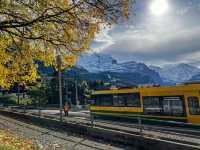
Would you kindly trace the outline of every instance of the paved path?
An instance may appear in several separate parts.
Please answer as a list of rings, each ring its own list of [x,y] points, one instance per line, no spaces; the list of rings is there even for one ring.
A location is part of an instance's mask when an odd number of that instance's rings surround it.
[[[90,116],[90,112],[89,110],[85,110],[73,111],[70,110],[69,112],[69,116],[73,116],[84,117],[89,118]],[[40,110],[41,112],[41,114],[51,115],[55,116],[59,116],[60,112],[60,110],[58,109],[47,109],[43,110]],[[39,110],[38,109],[28,109],[24,111],[31,113],[38,114],[39,114]],[[14,108],[13,110],[14,110],[22,112],[25,110],[21,109],[18,109]],[[64,116],[64,111],[63,114]]]

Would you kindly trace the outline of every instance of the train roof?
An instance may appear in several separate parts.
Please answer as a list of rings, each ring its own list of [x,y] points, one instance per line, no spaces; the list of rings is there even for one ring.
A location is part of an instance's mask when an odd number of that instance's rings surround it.
[[[113,87],[109,89],[101,89],[95,90],[91,93],[94,94],[101,94],[118,93],[123,93],[138,92],[142,92],[140,91],[146,92],[150,91],[148,92],[165,91],[169,92],[172,91],[193,91],[197,90],[200,91],[200,82],[185,82],[187,83],[182,83],[172,86],[166,86],[150,85],[146,85],[134,87]]]

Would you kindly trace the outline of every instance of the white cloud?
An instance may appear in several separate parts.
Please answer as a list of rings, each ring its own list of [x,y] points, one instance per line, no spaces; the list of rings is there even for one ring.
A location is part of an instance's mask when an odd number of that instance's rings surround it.
[[[123,24],[115,26],[111,29],[106,29],[96,38],[95,42],[95,49],[102,52],[111,54],[120,60],[126,60],[130,59],[147,63],[148,64],[163,65],[163,64],[183,62],[188,63],[195,63],[199,62],[200,66],[200,52],[197,51],[200,50],[200,26],[199,28],[200,21],[197,12],[193,9],[189,9],[193,6],[189,3],[191,5],[181,5],[180,9],[178,3],[170,9],[171,13],[158,18],[158,17],[153,16],[148,12],[146,13],[142,12],[142,15],[133,16],[127,24]],[[176,2],[171,0],[169,5],[173,5],[172,2]],[[192,3],[194,6],[197,3]],[[139,12],[142,11],[143,6]],[[134,22],[135,19],[138,22]],[[187,0],[183,1],[188,2]]]
[[[94,41],[94,43],[95,43],[97,44],[93,44],[92,48],[95,52],[99,52],[107,48],[113,44],[114,44],[113,39],[109,34],[109,31],[112,29],[107,27],[102,27],[102,28],[101,32],[97,35]]]

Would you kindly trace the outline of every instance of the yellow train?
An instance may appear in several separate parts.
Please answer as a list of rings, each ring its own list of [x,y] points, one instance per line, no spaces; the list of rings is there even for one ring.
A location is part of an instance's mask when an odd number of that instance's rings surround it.
[[[117,89],[99,90],[93,91],[92,96],[92,102],[90,106],[90,110],[92,114],[96,117],[105,117],[129,120],[135,120],[139,117],[142,118],[142,121],[159,122],[182,122],[200,125],[200,83],[193,84],[195,83],[186,84],[173,86],[159,87],[142,87],[121,89]]]

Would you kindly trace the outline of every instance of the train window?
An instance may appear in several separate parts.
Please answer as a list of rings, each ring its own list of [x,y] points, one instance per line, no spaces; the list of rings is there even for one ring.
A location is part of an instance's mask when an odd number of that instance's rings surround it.
[[[112,106],[113,105],[113,101],[112,96],[111,94],[107,95],[96,95],[96,96],[95,104],[98,106]]]
[[[159,97],[153,96],[145,96],[147,97],[143,97],[144,105],[144,110],[145,114],[160,114],[162,111],[161,101]]]
[[[123,94],[106,94],[94,95],[92,96],[92,100],[95,101],[95,104],[92,105],[103,106],[128,106],[137,107],[141,107],[140,98],[140,94],[138,93],[127,93]]]
[[[198,97],[192,96],[193,97],[188,97],[188,105],[190,114],[195,115],[200,115],[200,109]]]
[[[182,116],[185,115],[185,106],[183,100],[183,96],[173,96],[167,97],[168,96],[164,97],[163,98],[163,113],[166,115],[178,116]]]
[[[138,93],[134,93],[132,94],[127,94],[126,97],[127,102],[126,100],[127,106],[141,107],[139,106],[141,106],[140,99],[140,94]]]
[[[177,116],[181,116],[185,115],[185,107],[183,101],[183,96],[150,96],[145,96],[147,97],[143,97],[144,105],[144,112],[147,114],[156,114],[160,115]]]
[[[113,95],[113,106],[125,106],[126,104],[126,97],[125,97],[122,95]]]
[[[139,107],[141,106],[140,101],[140,97],[139,93],[128,93],[126,94],[121,94],[113,95],[113,105],[116,106],[128,106]]]

